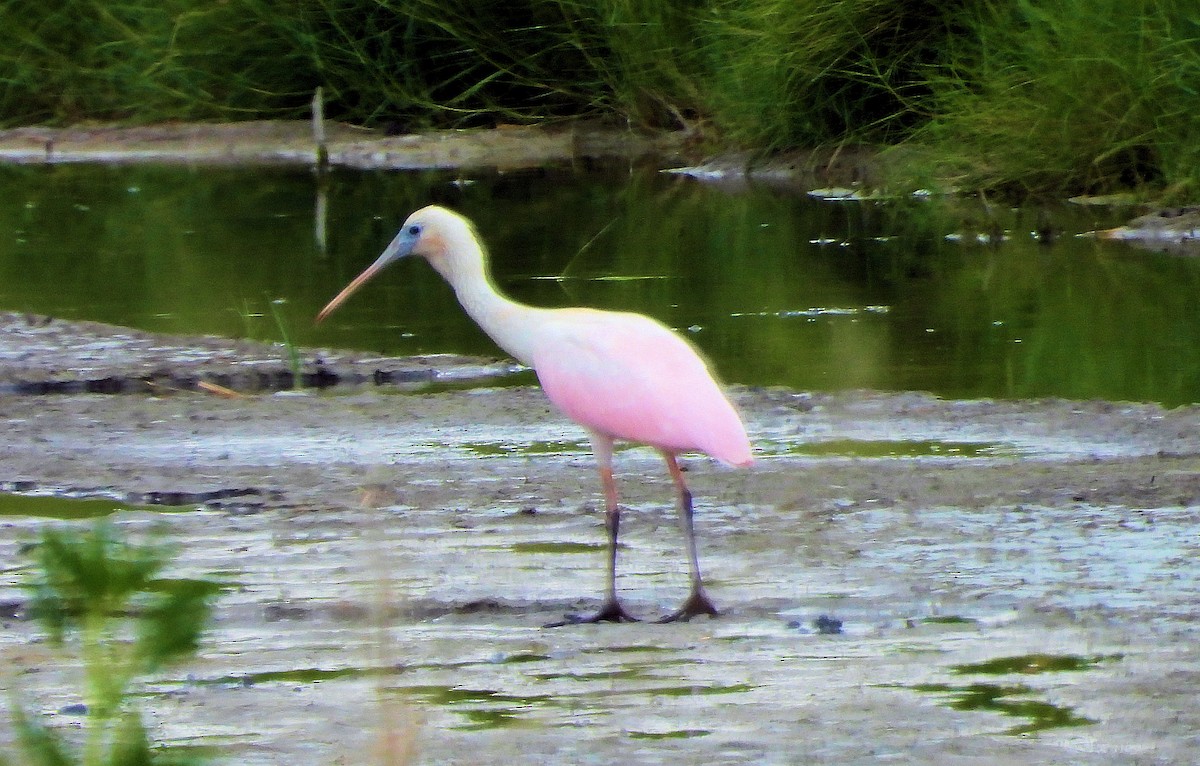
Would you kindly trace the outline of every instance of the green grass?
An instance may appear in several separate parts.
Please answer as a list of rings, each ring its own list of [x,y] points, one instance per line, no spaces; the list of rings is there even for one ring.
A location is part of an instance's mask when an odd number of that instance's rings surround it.
[[[1181,197],[1195,188],[1200,146],[1196,113],[1200,76],[1200,17],[1188,3],[1108,0],[920,0],[910,3],[874,0],[306,0],[280,5],[257,0],[67,0],[49,4],[12,0],[0,29],[0,124],[306,117],[315,88],[323,87],[330,119],[405,130],[598,117],[633,127],[690,129],[704,149],[776,150],[868,143],[900,146],[886,158],[894,177],[907,184],[923,176],[969,188],[1058,193],[1147,186]]]
[[[930,79],[933,95],[928,102],[930,119],[900,152],[919,165],[933,166],[965,188],[994,188],[1036,193],[1097,192],[1149,185],[1177,195],[1194,194],[1200,166],[1200,127],[1195,118],[1200,67],[1200,15],[1183,3],[1123,2],[1119,0],[1019,0],[982,4],[976,13],[963,17],[972,33],[957,38],[944,66]]]
[[[286,304],[286,299],[271,299],[269,306],[277,328],[282,338],[287,360],[292,377],[293,390],[301,390],[303,386],[303,373],[302,360],[299,348],[293,340],[288,330],[288,322],[284,315],[283,305]]]
[[[702,51],[706,59],[706,76],[713,78],[704,98],[722,132],[747,145],[777,148],[857,141],[890,141],[904,136],[922,116],[914,107],[928,92],[927,75],[952,33],[958,2],[928,2],[896,3],[889,0],[859,0],[833,3],[816,0],[742,0],[715,3],[705,24]]]
[[[272,340],[270,331],[263,331],[260,326],[266,315],[255,308],[249,300],[243,298],[241,310],[234,310],[242,322],[242,332],[245,338],[256,339],[261,338],[281,346],[291,377],[293,390],[303,390],[304,382],[303,361],[301,351],[289,329],[291,325],[285,307],[288,301],[283,298],[272,299],[268,295],[265,299],[278,336],[279,341]]]
[[[62,123],[96,119],[140,122],[217,117],[288,115],[311,94],[316,74],[266,11],[243,2],[205,4],[186,0],[123,0],[72,0],[49,4],[18,0],[8,3],[0,33],[0,114],[5,124]]]

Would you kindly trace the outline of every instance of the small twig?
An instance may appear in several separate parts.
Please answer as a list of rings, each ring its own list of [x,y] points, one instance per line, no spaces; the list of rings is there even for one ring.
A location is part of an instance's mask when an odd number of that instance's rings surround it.
[[[244,398],[244,395],[238,392],[220,385],[206,381],[198,381],[196,385],[198,389],[220,396],[228,398]]]
[[[557,278],[560,281],[564,280],[568,272],[575,263],[577,259],[616,223],[618,219],[614,218],[603,227],[585,243],[581,246],[564,267]]]

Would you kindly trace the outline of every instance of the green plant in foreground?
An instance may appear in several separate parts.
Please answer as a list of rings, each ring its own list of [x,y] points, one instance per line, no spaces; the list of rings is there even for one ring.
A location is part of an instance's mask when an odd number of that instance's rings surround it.
[[[111,525],[101,521],[89,532],[47,529],[35,549],[36,565],[25,586],[32,595],[29,612],[44,626],[53,645],[79,651],[84,673],[83,701],[86,708],[83,749],[78,755],[58,730],[46,727],[27,711],[15,691],[10,691],[12,719],[22,757],[18,762],[46,766],[125,766],[186,763],[190,760],[152,749],[130,690],[136,679],[193,654],[211,613],[211,602],[221,587],[209,581],[157,577],[170,560],[170,549],[160,545],[127,543],[115,537]],[[0,755],[0,766],[8,766],[4,755]]]
[[[293,389],[300,390],[303,386],[302,357],[299,348],[288,329],[288,324],[282,308],[287,302],[285,298],[268,299],[268,306],[282,341],[289,369],[291,373]],[[264,314],[253,310],[249,301],[244,300],[241,310],[234,310],[243,321],[245,336],[249,338],[267,337],[267,333],[260,334],[257,330],[258,320],[264,317]]]
[[[293,380],[293,389],[298,390],[303,387],[303,377],[301,357],[297,346],[290,336],[281,306],[286,303],[286,299],[275,299],[270,301],[270,307],[272,315],[282,338]]]
[[[258,320],[262,318],[262,314],[252,309],[250,301],[243,298],[241,309],[228,309],[237,314],[243,324],[243,335],[247,338],[252,338],[256,337]]]

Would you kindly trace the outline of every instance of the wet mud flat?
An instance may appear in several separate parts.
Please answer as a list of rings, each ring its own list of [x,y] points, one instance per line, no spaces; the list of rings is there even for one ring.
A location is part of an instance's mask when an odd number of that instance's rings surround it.
[[[201,747],[217,761],[253,764],[378,763],[377,750],[413,748],[416,763],[768,763],[1191,764],[1200,748],[1198,616],[1200,527],[1200,410],[1125,403],[1050,401],[945,401],[926,395],[733,389],[760,455],[754,468],[734,471],[698,457],[685,461],[697,502],[701,558],[722,618],[689,623],[540,627],[598,603],[604,554],[598,483],[583,434],[530,386],[409,384],[364,378],[302,395],[259,387],[234,397],[169,383],[231,373],[263,351],[227,341],[143,336],[121,328],[11,318],[0,342],[0,380],[57,380],[60,389],[37,395],[12,384],[0,389],[0,662],[52,725],[79,726],[78,668],[43,644],[15,585],[28,563],[21,551],[43,525],[105,513],[128,535],[157,534],[180,547],[176,574],[226,583],[199,659],[149,681],[143,699],[155,737],[167,747]],[[686,567],[668,479],[653,451],[631,447],[616,456],[625,505],[619,587],[630,611],[650,619],[671,611],[686,592]],[[136,381],[147,363],[163,373],[154,389],[92,394],[67,384],[97,375]],[[489,368],[486,360],[457,360],[467,369]],[[393,363],[353,358],[365,370]],[[13,735],[0,723],[0,747]],[[331,371],[351,361],[326,358]]]

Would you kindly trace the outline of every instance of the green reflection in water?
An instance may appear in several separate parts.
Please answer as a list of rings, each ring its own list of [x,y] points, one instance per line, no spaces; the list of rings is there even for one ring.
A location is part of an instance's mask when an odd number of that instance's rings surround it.
[[[530,554],[591,553],[607,549],[607,545],[599,543],[582,543],[565,541],[563,542],[524,542],[511,544],[508,549],[516,553]]]
[[[1072,708],[1037,700],[1023,699],[1012,699],[1036,693],[1033,689],[1023,685],[1002,685],[982,683],[975,683],[962,686],[954,686],[943,684],[922,684],[911,687],[917,691],[950,695],[948,706],[956,710],[994,712],[1013,717],[1026,718],[1027,722],[1005,729],[1004,734],[1021,735],[1052,728],[1081,726],[1095,723],[1095,720],[1075,714]]]
[[[934,616],[922,618],[921,622],[926,624],[945,625],[978,625],[978,620],[957,615],[946,615],[944,616]]]
[[[539,441],[520,443],[485,442],[469,442],[456,445],[461,450],[483,457],[492,457],[518,455],[550,455],[587,454],[590,450],[589,444],[584,441]],[[444,446],[431,444],[431,447]]]
[[[645,644],[635,644],[631,645],[616,645],[599,647],[592,649],[584,649],[581,653],[588,654],[636,654],[643,653],[656,654],[671,653],[680,651],[673,647]],[[677,664],[690,662],[690,660],[665,660],[658,663],[666,663]]]
[[[159,506],[149,507],[133,506],[113,499],[97,498],[78,498],[38,495],[31,495],[0,493],[0,517],[33,517],[50,519],[69,520],[98,518],[111,515],[124,510],[134,510],[151,511],[157,513],[179,511],[182,507],[168,506]]]
[[[1109,655],[1082,656],[1078,655],[1057,655],[1037,653],[1026,655],[1002,657],[982,662],[957,665],[952,669],[959,674],[989,674],[994,675],[1017,674],[1031,675],[1049,672],[1081,671],[1091,669],[1104,662],[1120,660],[1123,656],[1119,654]]]
[[[1038,243],[1027,233],[1037,225],[1037,211],[988,210],[970,201],[822,202],[762,188],[733,193],[648,171],[610,176],[548,171],[471,176],[469,185],[448,174],[335,172],[328,178],[328,243],[323,251],[314,240],[315,183],[307,169],[203,169],[156,167],[0,167],[0,308],[111,322],[155,330],[278,340],[268,301],[279,297],[293,338],[302,345],[341,346],[392,354],[444,352],[499,353],[458,308],[448,287],[423,263],[398,263],[317,329],[310,320],[319,308],[379,253],[408,212],[430,202],[450,203],[475,220],[494,254],[497,282],[516,298],[539,305],[586,305],[646,312],[685,332],[710,356],[727,382],[818,390],[857,388],[930,391],[948,397],[1064,397],[1193,402],[1200,394],[1200,261],[1071,235],[1122,221],[1129,211],[1051,210],[1052,222],[1065,233],[1049,245]],[[976,243],[974,232],[1008,229],[1011,238],[990,247]]]
[[[1093,719],[1078,715],[1069,707],[1029,698],[1038,694],[1038,691],[1024,684],[1002,684],[978,682],[960,685],[938,683],[920,684],[908,687],[916,691],[947,695],[947,705],[955,710],[996,712],[1008,716],[1027,719],[1027,722],[1007,729],[1004,733],[1014,735],[1024,735],[1051,728],[1081,726],[1096,723]],[[955,665],[950,669],[957,675],[1032,675],[1057,672],[1076,672],[1090,670],[1105,662],[1116,661],[1122,658],[1121,654],[1088,656],[1035,653],[1026,655],[1001,657],[981,662]]]
[[[429,704],[443,706],[464,717],[466,722],[453,728],[463,730],[477,730],[503,728],[519,724],[523,715],[540,706],[553,704],[552,698],[545,695],[535,695],[521,696],[505,694],[495,690],[462,688],[457,686],[422,685],[418,686],[399,687],[395,691],[409,697],[417,699]]]
[[[533,675],[532,678],[542,681],[556,681],[565,680],[574,682],[589,683],[597,681],[631,680],[652,677],[652,668],[645,666],[638,666],[613,670],[578,672],[546,673]]]
[[[687,685],[653,687],[635,690],[627,693],[648,694],[654,696],[666,696],[675,697],[720,695],[745,693],[757,688],[755,685],[740,683],[735,684]]]
[[[629,731],[628,736],[632,739],[662,740],[666,739],[680,739],[693,738],[707,735],[711,733],[709,730],[701,729],[683,729],[660,732],[647,732]]]
[[[901,457],[938,457],[971,458],[1013,456],[1019,455],[1019,451],[1011,446],[996,442],[963,442],[932,440],[867,440],[840,439],[827,441],[796,443],[784,446],[776,452],[769,446],[765,447],[767,452],[778,454],[794,454],[822,457],[896,458]]]
[[[317,683],[347,678],[356,678],[382,676],[398,674],[401,670],[396,667],[345,667],[328,669],[318,668],[299,668],[256,672],[227,676],[188,682],[205,685],[217,685],[221,686],[236,685],[250,686],[262,684],[278,683],[299,685]]]

